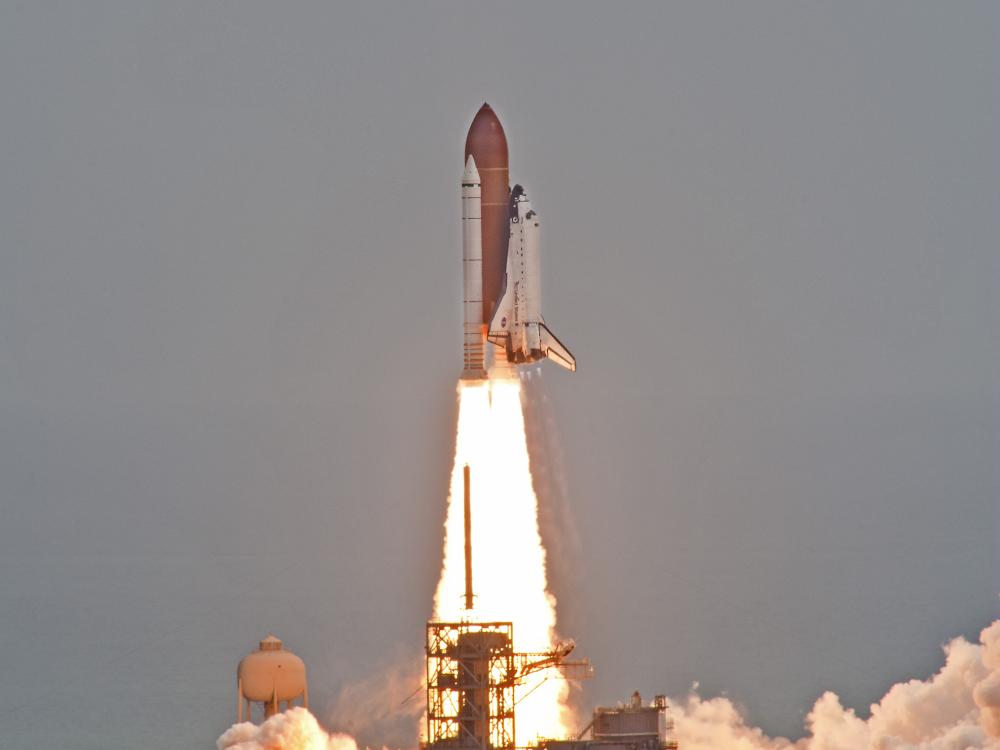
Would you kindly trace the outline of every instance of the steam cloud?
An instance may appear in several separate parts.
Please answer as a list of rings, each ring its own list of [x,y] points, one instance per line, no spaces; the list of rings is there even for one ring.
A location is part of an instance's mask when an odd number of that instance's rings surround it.
[[[836,694],[828,691],[818,699],[805,721],[809,736],[795,742],[780,738],[767,738],[760,729],[748,726],[737,707],[727,698],[703,699],[694,694],[673,706],[678,742],[683,750],[1000,750],[1000,623],[999,619],[981,632],[979,645],[958,637],[945,646],[946,661],[941,670],[927,681],[913,680],[893,686],[879,702],[871,706],[871,716],[866,720],[858,717],[853,709],[844,708]]]
[[[306,708],[296,707],[286,712],[274,715],[259,726],[246,722],[233,725],[217,741],[217,750],[358,750],[356,742],[350,736],[341,734],[330,734],[321,728],[313,715]]]

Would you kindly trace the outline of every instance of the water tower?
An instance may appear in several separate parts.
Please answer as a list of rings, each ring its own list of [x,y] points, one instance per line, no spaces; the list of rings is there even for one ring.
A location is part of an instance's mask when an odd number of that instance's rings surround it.
[[[244,703],[246,707],[246,720],[253,721],[253,704],[262,704],[265,718],[290,708],[295,700],[301,699],[301,705],[308,708],[308,694],[305,665],[301,658],[289,651],[282,648],[282,642],[271,633],[260,642],[259,648],[242,659],[238,667],[238,701],[237,722],[244,722]]]

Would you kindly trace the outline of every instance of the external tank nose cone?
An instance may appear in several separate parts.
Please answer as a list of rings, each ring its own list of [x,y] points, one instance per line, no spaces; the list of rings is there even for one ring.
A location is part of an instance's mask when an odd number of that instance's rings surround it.
[[[494,111],[488,104],[484,103],[476,115],[469,129],[465,146],[465,160],[472,154],[479,169],[506,169],[508,164],[508,153],[506,137],[502,126]]]

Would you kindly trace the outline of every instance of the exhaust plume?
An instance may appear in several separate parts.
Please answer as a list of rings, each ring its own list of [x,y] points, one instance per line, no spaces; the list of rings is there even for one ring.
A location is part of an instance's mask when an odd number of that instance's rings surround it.
[[[523,370],[521,381],[526,437],[531,464],[532,483],[538,500],[539,526],[548,555],[549,582],[555,589],[565,591],[581,591],[584,586],[584,550],[575,515],[569,501],[568,479],[555,410],[543,383],[541,366]],[[569,604],[571,611],[579,616],[580,599],[576,597]],[[564,608],[561,613],[565,617],[568,611]]]
[[[537,499],[533,488],[521,400],[521,384],[516,378],[485,381],[462,381],[459,386],[459,420],[445,529],[444,562],[434,601],[434,619],[457,622],[471,614],[478,621],[513,621],[515,646],[521,652],[545,652],[556,643],[556,601],[547,588],[546,555],[539,532]],[[573,724],[566,701],[569,690],[565,676],[548,669],[521,686],[516,719],[519,744],[540,736],[563,736]],[[464,559],[464,465],[470,465],[471,477],[472,556],[475,573],[474,610],[470,613],[464,609],[465,574]]]

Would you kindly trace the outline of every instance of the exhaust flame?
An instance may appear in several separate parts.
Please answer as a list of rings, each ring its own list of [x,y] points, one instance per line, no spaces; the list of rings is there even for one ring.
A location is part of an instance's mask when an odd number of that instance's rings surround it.
[[[521,384],[515,379],[460,383],[458,431],[445,528],[444,563],[434,602],[434,619],[441,621],[458,621],[469,617],[482,621],[511,621],[514,626],[515,649],[522,652],[545,652],[555,645],[556,601],[547,589],[545,552],[539,532],[537,499],[532,484],[521,401]],[[516,727],[519,745],[535,737],[562,737],[571,729],[571,715],[566,703],[569,690],[565,677],[551,668],[532,677],[520,688],[516,714]],[[475,603],[472,612],[464,610],[464,580],[463,465],[471,466],[471,510]]]

